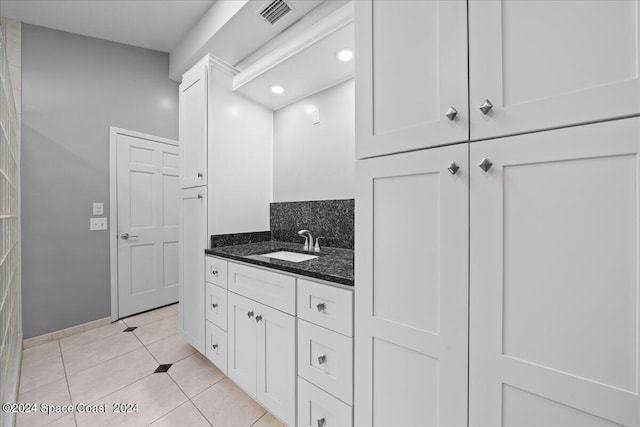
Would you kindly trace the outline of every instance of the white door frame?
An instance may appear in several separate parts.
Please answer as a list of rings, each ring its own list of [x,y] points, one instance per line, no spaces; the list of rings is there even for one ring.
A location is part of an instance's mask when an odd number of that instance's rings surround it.
[[[113,322],[119,319],[118,282],[118,230],[117,215],[118,211],[117,200],[117,135],[124,135],[170,145],[179,146],[178,141],[111,126],[109,126],[109,200],[110,202],[109,215],[111,222],[109,243],[110,247],[110,276],[111,298],[111,321]]]

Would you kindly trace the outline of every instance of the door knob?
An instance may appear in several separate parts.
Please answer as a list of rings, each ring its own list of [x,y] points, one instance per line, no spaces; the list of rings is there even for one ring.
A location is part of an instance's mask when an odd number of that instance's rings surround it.
[[[326,356],[324,355],[322,355],[318,357],[318,363],[321,365],[325,363],[326,361]]]
[[[318,305],[317,303],[317,308],[318,312],[324,312],[325,308],[325,304],[323,303],[319,303]]]
[[[484,115],[488,114],[491,109],[493,108],[493,104],[487,99],[485,99],[485,100],[481,106],[479,108]]]
[[[136,238],[140,236],[136,235],[131,235],[128,233],[124,233],[121,235],[121,239],[126,240],[127,240],[131,237],[132,237]]]
[[[247,314],[248,318],[252,318],[254,316],[254,312],[253,311],[249,311]]]
[[[489,159],[485,157],[482,160],[478,165],[484,172],[488,172],[491,168],[493,164]]]
[[[445,115],[450,121],[454,121],[458,113],[458,112],[452,105],[447,111],[445,114]]]
[[[447,170],[453,175],[455,175],[460,168],[455,162],[453,162],[448,166]]]

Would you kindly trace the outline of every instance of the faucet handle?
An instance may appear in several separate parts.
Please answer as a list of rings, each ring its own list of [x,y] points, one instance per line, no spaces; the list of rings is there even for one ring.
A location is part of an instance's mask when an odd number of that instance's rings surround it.
[[[316,239],[314,249],[313,247],[314,252],[320,252],[321,250],[319,242],[320,240],[321,239],[325,237],[317,237]]]

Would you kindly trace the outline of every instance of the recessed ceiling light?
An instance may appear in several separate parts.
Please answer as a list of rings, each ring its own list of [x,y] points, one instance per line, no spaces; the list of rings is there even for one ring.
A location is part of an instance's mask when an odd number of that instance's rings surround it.
[[[275,85],[271,87],[271,91],[275,94],[281,94],[284,92],[284,88],[283,87],[278,85]]]
[[[344,48],[339,50],[336,54],[337,59],[343,62],[347,62],[351,60],[352,60],[353,56],[354,55],[352,50],[348,48]]]

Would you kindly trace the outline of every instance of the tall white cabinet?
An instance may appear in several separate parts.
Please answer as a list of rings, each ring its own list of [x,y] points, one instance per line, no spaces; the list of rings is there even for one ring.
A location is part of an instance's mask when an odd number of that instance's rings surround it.
[[[396,2],[362,0],[356,3],[356,95],[356,142],[358,158],[356,208],[355,380],[354,421],[359,426],[416,425],[523,426],[568,426],[611,425],[640,426],[640,252],[640,157],[639,2],[500,1]],[[469,57],[469,77],[457,80],[469,106],[448,125],[467,127],[467,138],[449,138],[422,123],[427,117],[443,117],[445,102],[431,116],[420,106],[441,101],[443,92],[434,92],[449,78],[432,70],[461,55]],[[417,53],[402,55],[407,73],[396,73],[397,87],[383,84],[389,65],[374,61],[388,49],[384,40],[427,46]],[[468,42],[449,45],[454,50],[428,50],[434,42],[449,43],[433,36],[455,26],[445,12],[464,9],[457,17],[464,25],[468,16]],[[425,81],[410,78],[417,72]]]
[[[207,55],[184,74],[179,89],[180,179],[182,191],[182,216],[180,222],[180,331],[182,336],[201,353],[208,352],[225,371],[226,329],[212,321],[205,324],[205,253],[210,235],[265,230],[269,229],[269,205],[271,194],[271,162],[264,160],[270,158],[272,142],[272,112],[234,94],[231,79],[238,71],[211,55]],[[211,277],[210,283],[216,284],[216,279]]]

